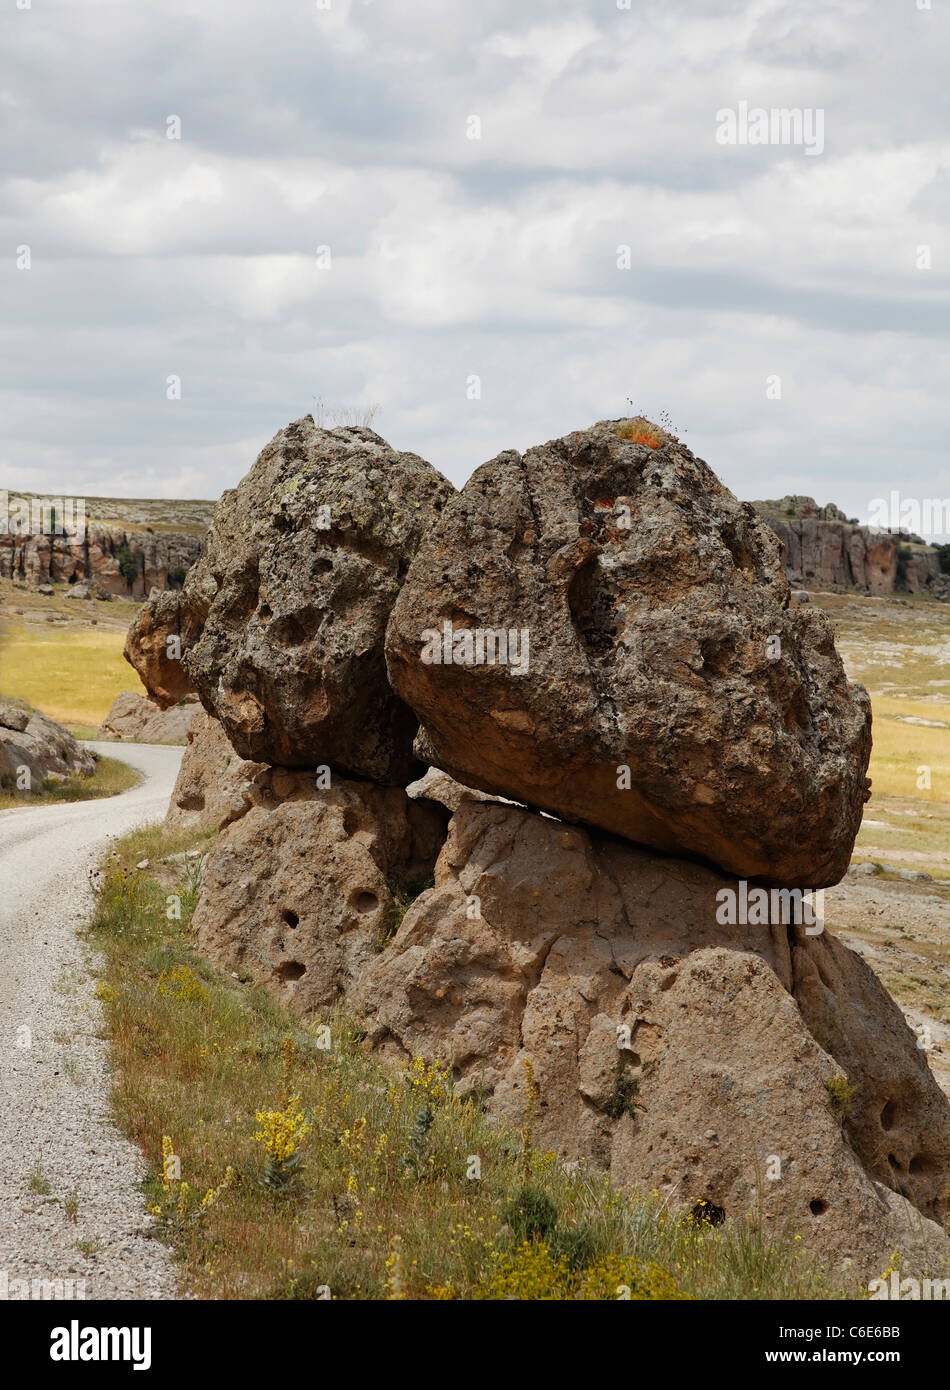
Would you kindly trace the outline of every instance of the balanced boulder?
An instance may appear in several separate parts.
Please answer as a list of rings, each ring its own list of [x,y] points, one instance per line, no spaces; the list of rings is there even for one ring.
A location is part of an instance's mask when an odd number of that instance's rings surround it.
[[[870,746],[870,701],[845,675],[828,619],[820,611],[792,606],[777,539],[750,505],[738,502],[705,464],[669,434],[607,421],[520,454],[508,450],[478,469],[424,538],[393,609],[385,647],[391,684],[423,722],[419,753],[459,781],[668,852],[699,855],[735,874],[779,885],[818,888],[843,876],[861,819]]]
[[[402,786],[423,770],[411,749],[418,721],[388,685],[384,654],[385,627],[413,556],[453,491],[451,484],[419,456],[395,451],[375,432],[360,427],[318,428],[309,415],[287,426],[267,445],[242,483],[219,502],[204,552],[186,580],[181,603],[199,637],[185,646],[185,666],[206,709],[219,720],[241,757],[288,767],[331,767],[346,774]]]

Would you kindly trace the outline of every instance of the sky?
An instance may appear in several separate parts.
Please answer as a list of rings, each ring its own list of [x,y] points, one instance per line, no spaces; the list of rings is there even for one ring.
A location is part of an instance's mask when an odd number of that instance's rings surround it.
[[[396,447],[420,453],[458,485],[499,450],[532,446],[607,417],[662,416],[740,498],[810,494],[864,520],[875,497],[950,497],[950,109],[948,0],[682,0],[467,0],[136,1],[6,0],[0,25],[0,488],[85,496],[214,497],[237,483],[278,428],[303,415],[377,409],[372,426]],[[755,144],[772,109],[802,112],[801,120]]]

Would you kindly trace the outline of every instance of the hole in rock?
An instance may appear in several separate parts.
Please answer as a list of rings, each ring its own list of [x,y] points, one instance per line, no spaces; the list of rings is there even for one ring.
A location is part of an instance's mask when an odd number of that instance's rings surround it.
[[[703,670],[704,674],[721,675],[727,674],[730,668],[734,651],[734,645],[732,639],[727,637],[723,639],[707,639],[700,644],[700,651],[703,661]]]
[[[880,1121],[883,1131],[889,1131],[894,1129],[897,1121],[897,1107],[894,1101],[888,1101],[881,1112]]]
[[[359,827],[359,816],[352,808],[348,807],[343,810],[342,824],[345,835],[352,836]]]
[[[729,551],[735,565],[739,569],[756,571],[755,556],[751,548],[742,523],[736,524],[728,523],[722,527],[720,535],[724,544]]]
[[[929,1171],[929,1165],[926,1159],[920,1155],[916,1155],[910,1161],[908,1168],[908,1172],[913,1175],[920,1175]]]
[[[296,928],[299,922],[299,918],[298,914],[289,908],[285,908],[282,912],[282,918],[289,928]]]
[[[319,575],[328,573],[332,571],[334,567],[332,560],[325,557],[321,557],[314,562],[313,571],[315,575]]]
[[[810,1211],[815,1216],[820,1216],[826,1212],[828,1208],[828,1203],[823,1199],[815,1198],[809,1204]]]
[[[293,647],[302,645],[310,641],[319,624],[320,615],[314,609],[302,609],[298,614],[285,614],[272,621],[269,631],[270,638],[284,647]]]
[[[604,656],[613,649],[619,626],[615,605],[617,598],[616,587],[607,578],[595,555],[579,566],[572,577],[568,587],[567,596],[573,622],[586,646],[595,656]]]
[[[895,1172],[902,1173],[903,1171],[902,1166],[893,1154],[888,1154],[888,1163]]]
[[[713,1226],[721,1225],[725,1219],[725,1212],[723,1208],[708,1200],[702,1199],[697,1201],[691,1211],[690,1215],[693,1220]]]
[[[299,980],[306,972],[306,967],[303,963],[296,961],[286,961],[281,963],[276,972],[279,979],[284,982]]]
[[[374,912],[378,905],[378,898],[376,894],[370,891],[363,891],[358,894],[354,901],[354,905],[359,912],[366,913]]]

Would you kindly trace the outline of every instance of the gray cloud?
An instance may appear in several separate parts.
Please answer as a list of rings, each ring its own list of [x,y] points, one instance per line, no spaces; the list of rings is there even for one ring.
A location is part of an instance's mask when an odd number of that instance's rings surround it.
[[[948,378],[950,101],[941,56],[950,33],[946,12],[865,3],[651,3],[623,11],[604,3],[449,6],[428,0],[269,4],[68,5],[50,1],[0,16],[0,354],[0,486],[145,495],[214,495],[236,482],[274,431],[315,404],[380,403],[379,432],[429,458],[459,483],[485,458],[627,410],[668,411],[689,442],[741,496],[810,492],[861,515],[870,498],[898,486],[905,495],[950,495]],[[820,158],[791,147],[717,145],[716,112],[739,104],[824,108],[826,145]],[[782,377],[782,400],[766,400],[766,376]],[[166,400],[166,378],[181,376],[182,401]],[[30,245],[32,269],[17,270],[16,247]],[[170,115],[182,120],[182,140],[164,138]],[[617,247],[629,246],[630,270],[617,269]],[[930,247],[931,268],[917,269],[918,247]],[[330,246],[331,269],[320,269],[316,248]],[[466,383],[480,377],[481,399],[467,399]],[[481,120],[481,139],[466,138],[471,116]]]

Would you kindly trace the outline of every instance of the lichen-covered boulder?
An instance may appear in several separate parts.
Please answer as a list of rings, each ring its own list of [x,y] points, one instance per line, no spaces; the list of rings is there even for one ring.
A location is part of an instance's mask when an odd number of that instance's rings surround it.
[[[266,447],[237,489],[226,493],[218,505],[204,551],[186,580],[181,602],[198,637],[187,645],[184,664],[207,711],[220,721],[236,751],[244,758],[289,767],[329,766],[346,774],[403,786],[423,770],[411,749],[418,721],[388,685],[384,654],[385,630],[392,607],[420,541],[432,528],[454,488],[432,467],[416,455],[396,451],[369,428],[320,429],[308,415],[282,429]]]
[[[750,505],[738,502],[705,464],[671,436],[656,431],[640,443],[622,422],[604,422],[525,452],[506,451],[477,470],[424,538],[393,610],[385,646],[391,683],[424,725],[418,751],[458,781],[669,852],[699,855],[739,875],[781,885],[818,888],[838,881],[846,870],[867,794],[866,770],[870,751],[870,701],[845,675],[828,619],[819,611],[791,605],[777,539]]]

